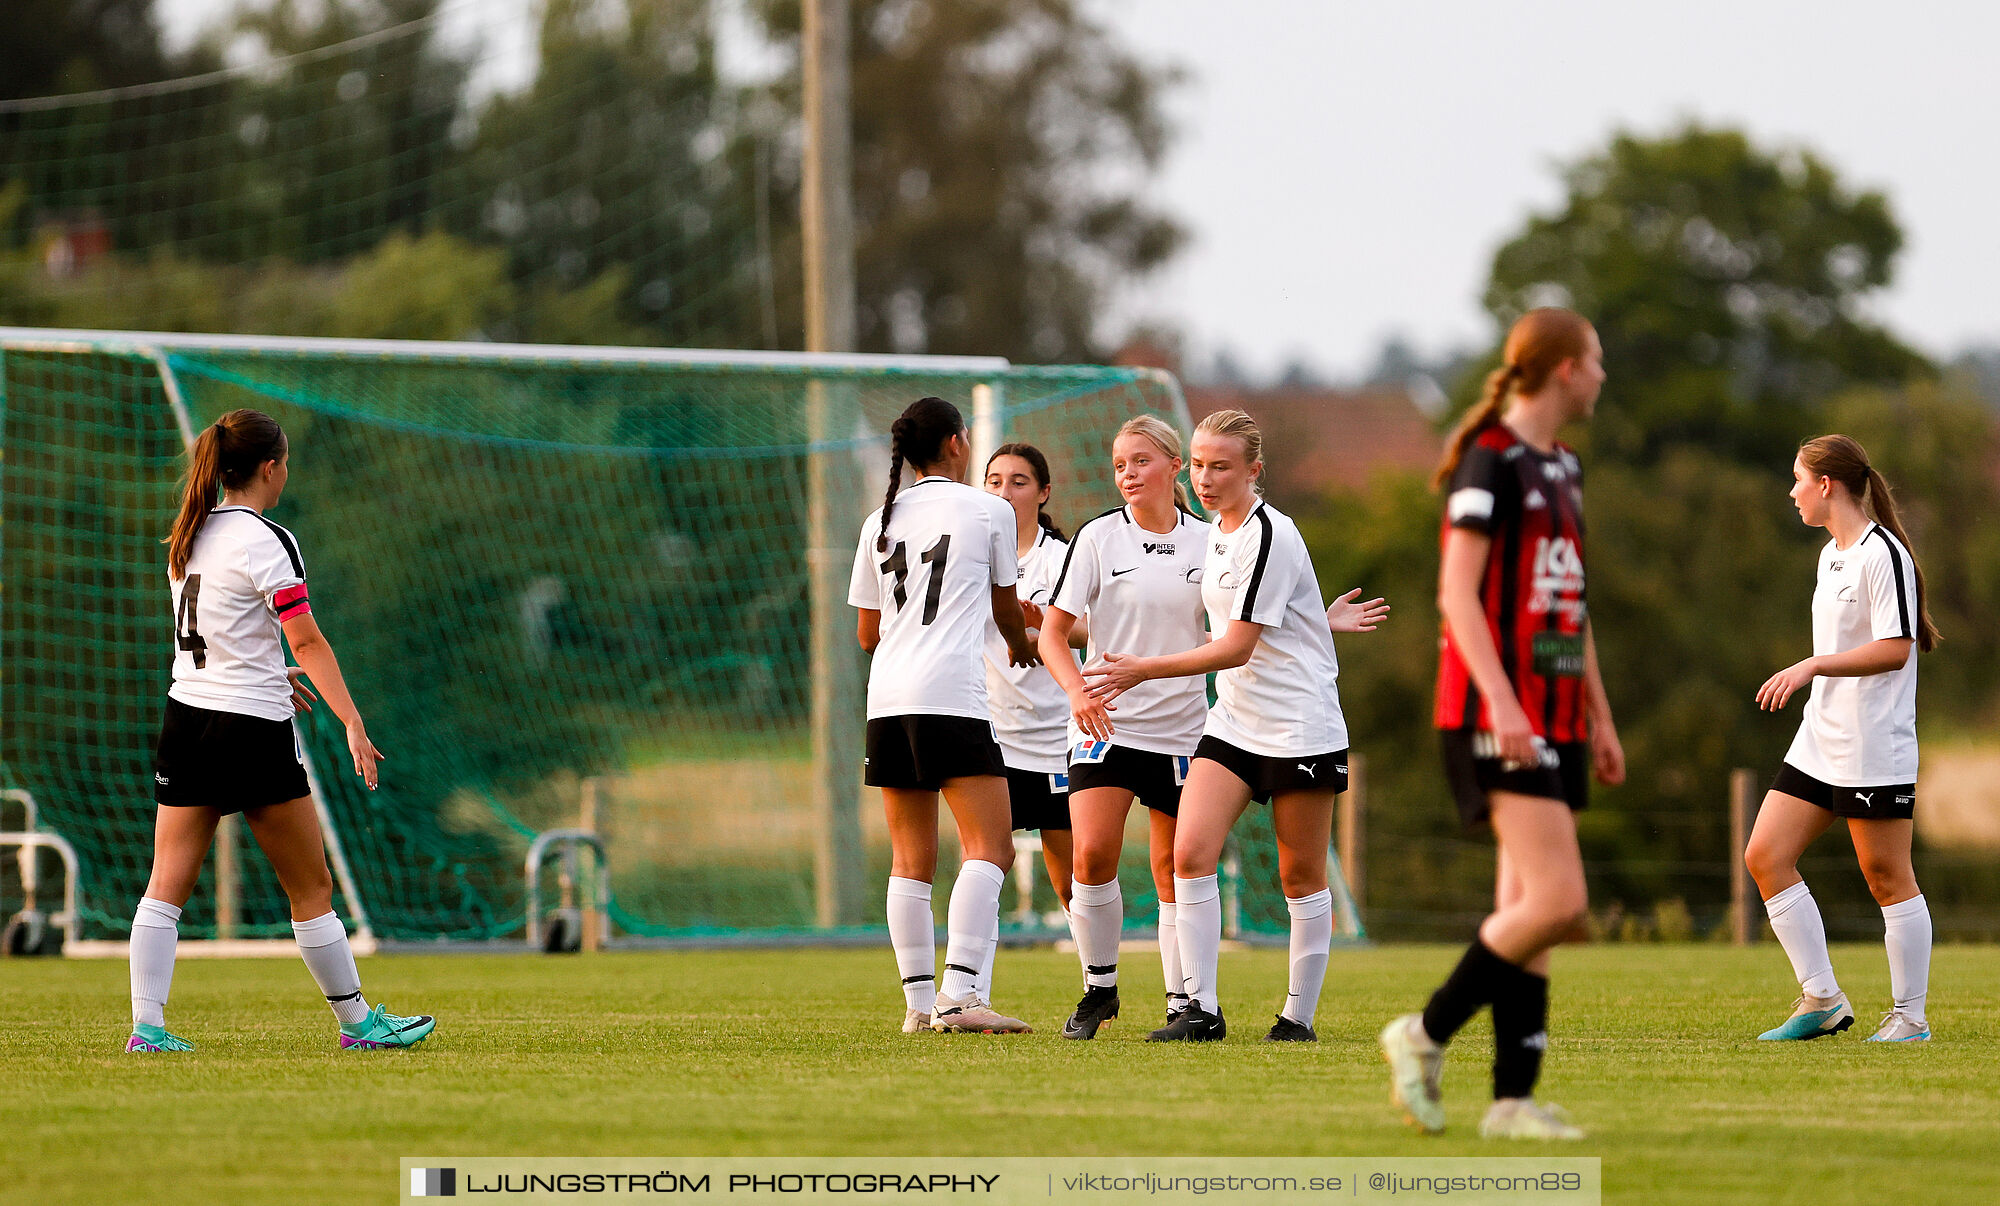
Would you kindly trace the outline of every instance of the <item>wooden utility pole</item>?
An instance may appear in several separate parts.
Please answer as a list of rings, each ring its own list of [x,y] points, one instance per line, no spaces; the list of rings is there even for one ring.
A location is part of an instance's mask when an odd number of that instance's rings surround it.
[[[1744,857],[1757,803],[1756,776],[1753,770],[1740,768],[1732,771],[1730,783],[1731,856],[1730,883],[1732,937],[1735,945],[1748,945],[1756,939],[1751,902],[1755,898]]]
[[[849,0],[803,0],[803,67],[805,139],[803,173],[802,220],[804,231],[807,351],[846,352],[854,350],[855,271],[851,190],[851,131],[849,111]]]
[[[1350,753],[1349,786],[1347,791],[1338,797],[1337,816],[1337,842],[1338,856],[1354,907],[1358,910],[1365,906],[1366,898],[1365,858],[1366,854],[1366,793],[1367,787],[1365,755]]]
[[[846,590],[849,564],[861,514],[856,505],[863,496],[850,453],[821,447],[810,454],[809,531],[812,614],[812,704],[813,802],[817,828],[815,852],[816,919],[824,927],[859,924],[863,919],[864,868],[859,811],[859,763],[862,740],[863,676]],[[805,137],[801,207],[804,244],[806,343],[809,352],[849,352],[855,349],[855,302],[849,101],[849,0],[804,0],[802,41]],[[852,438],[859,416],[854,387],[838,378],[814,378],[807,385],[808,436],[816,445]]]

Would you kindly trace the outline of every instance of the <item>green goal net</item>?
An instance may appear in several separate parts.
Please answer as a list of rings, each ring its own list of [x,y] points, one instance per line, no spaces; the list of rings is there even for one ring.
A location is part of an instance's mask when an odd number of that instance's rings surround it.
[[[805,356],[0,330],[5,475],[0,477],[0,786],[27,789],[82,861],[81,934],[122,936],[150,865],[150,759],[171,666],[163,536],[174,512],[184,435],[243,405],[270,412],[291,436],[292,482],[274,516],[298,534],[317,608],[386,761],[380,791],[367,793],[348,771],[341,728],[322,707],[300,721],[349,899],[380,938],[483,940],[522,932],[525,850],[535,832],[575,825],[587,796],[608,851],[614,922],[626,934],[701,935],[878,923],[887,855],[877,801],[858,788],[860,660],[845,607],[820,612],[845,638],[814,643],[814,563],[826,565],[842,594],[859,522],[883,492],[888,422],[915,396],[951,398],[974,422],[976,441],[1029,440],[1048,452],[1057,479],[1053,510],[1068,526],[1114,503],[1106,452],[1117,425],[1142,411],[1187,423],[1176,383],[1151,369],[1021,368],[999,360]],[[183,924],[188,935],[288,936],[286,903],[261,855],[212,861]],[[846,911],[827,912],[827,826],[815,785],[829,779],[858,796]],[[1244,925],[1284,927],[1266,822],[1256,810],[1242,835]],[[814,761],[815,690],[821,708],[848,711],[856,744]],[[1128,851],[1134,919],[1151,919],[1142,845]],[[826,552],[813,553],[817,513]]]

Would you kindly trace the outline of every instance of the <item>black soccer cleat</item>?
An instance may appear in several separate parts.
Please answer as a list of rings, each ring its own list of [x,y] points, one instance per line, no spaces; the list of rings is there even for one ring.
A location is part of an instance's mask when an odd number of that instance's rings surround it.
[[[1166,994],[1167,1004],[1165,1019],[1165,1024],[1170,1025],[1179,1014],[1186,1009],[1191,999],[1188,994],[1171,992]]]
[[[1317,1042],[1317,1035],[1313,1028],[1286,1017],[1280,1013],[1264,1040],[1268,1042]]]
[[[1148,1034],[1146,1042],[1187,1041],[1199,1042],[1220,1041],[1226,1036],[1226,1025],[1221,1015],[1209,1013],[1196,1000],[1180,1012],[1165,1026]]]
[[[1100,1028],[1118,1017],[1120,1003],[1116,985],[1104,986],[1088,986],[1074,1012],[1063,1024],[1061,1032],[1063,1038],[1076,1040],[1091,1040]]]

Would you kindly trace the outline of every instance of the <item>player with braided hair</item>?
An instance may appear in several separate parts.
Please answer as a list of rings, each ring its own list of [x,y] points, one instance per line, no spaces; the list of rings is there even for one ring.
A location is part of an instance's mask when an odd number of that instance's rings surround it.
[[[892,425],[891,465],[885,502],[863,525],[852,572],[849,603],[859,610],[857,639],[873,657],[868,680],[864,780],[882,791],[892,850],[886,917],[905,992],[904,1031],[1026,1032],[1028,1024],[998,1013],[979,995],[977,982],[996,936],[999,895],[1013,860],[1006,768],[990,715],[983,662],[987,624],[997,626],[1012,665],[1033,666],[1038,660],[1017,595],[1016,519],[1010,504],[964,483],[972,456],[964,422],[956,406],[928,396],[912,403]],[[950,898],[945,976],[938,984],[931,896],[938,846],[938,794],[955,815],[964,859]],[[919,473],[916,482],[900,485],[905,462]]]

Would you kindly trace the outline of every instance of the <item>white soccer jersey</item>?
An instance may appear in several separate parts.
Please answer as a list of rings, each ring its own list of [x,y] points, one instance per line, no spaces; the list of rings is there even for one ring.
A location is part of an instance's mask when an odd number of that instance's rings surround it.
[[[996,625],[989,619],[986,630],[986,683],[995,731],[1008,768],[1052,774],[1064,772],[1067,766],[1066,722],[1069,714],[1066,694],[1044,666],[1017,667],[1010,664],[1007,646]],[[1043,528],[1029,552],[1019,559],[1018,597],[1025,602],[1048,605],[1068,545]]]
[[[1132,515],[1129,507],[1120,507],[1087,521],[1074,535],[1055,593],[1055,605],[1071,615],[1088,617],[1088,661],[1109,651],[1150,657],[1179,653],[1204,645],[1209,638],[1202,621],[1202,563],[1205,523],[1177,509],[1175,530],[1165,533],[1148,532]],[[1169,755],[1190,756],[1202,735],[1207,698],[1203,676],[1149,680],[1120,695],[1108,715],[1114,730],[1112,744]],[[1067,740],[1072,748],[1087,739],[1071,720]]]
[[[287,721],[294,716],[280,621],[310,613],[303,563],[294,538],[287,530],[247,507],[227,506],[214,509],[196,535],[183,579],[170,579],[176,648],[170,696],[192,707]]]
[[[1859,677],[1817,677],[1786,761],[1810,776],[1839,788],[1915,783],[1919,769],[1915,725],[1917,654],[1914,643],[1906,663],[1894,671]],[[1815,657],[1842,653],[1878,639],[1917,637],[1918,609],[1914,559],[1889,531],[1872,523],[1860,540],[1844,551],[1829,541],[1821,552],[1812,608]]]
[[[881,611],[881,638],[870,667],[867,697],[868,719],[911,714],[953,715],[990,721],[983,661],[986,629],[992,623],[991,588],[1015,584],[1018,578],[1014,510],[1004,499],[942,477],[925,477],[903,489],[895,499],[888,528],[888,549],[877,551],[882,511],[872,512],[862,527],[851,579],[849,604]]]
[[[1216,523],[1208,525],[1201,591],[1211,631],[1220,637],[1231,620],[1245,620],[1265,626],[1248,663],[1217,675],[1217,701],[1208,714],[1205,732],[1258,755],[1288,757],[1335,752],[1348,747],[1348,735],[1337,691],[1338,666],[1324,603],[1303,538],[1290,519],[1259,499],[1237,530],[1224,534]]]

